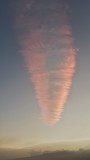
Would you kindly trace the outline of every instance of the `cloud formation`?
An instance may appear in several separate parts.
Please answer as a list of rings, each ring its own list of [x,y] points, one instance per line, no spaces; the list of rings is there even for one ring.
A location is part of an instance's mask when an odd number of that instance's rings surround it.
[[[39,0],[35,1],[35,0],[31,2],[32,1],[26,0],[22,0],[24,1],[17,1],[16,17],[15,28],[16,26],[17,34],[18,38],[21,49],[20,51],[24,58],[27,65],[28,70],[30,74],[30,77],[33,83],[33,85],[35,92],[36,97],[38,101],[39,107],[40,105],[42,115],[42,119],[48,124],[54,124],[60,119],[71,87],[73,75],[75,71],[76,61],[76,57],[75,59],[76,54],[76,50],[74,49],[73,44],[72,30],[70,24],[69,26],[68,13],[68,9],[67,5],[65,1],[60,1],[56,0],[48,1],[43,2]]]

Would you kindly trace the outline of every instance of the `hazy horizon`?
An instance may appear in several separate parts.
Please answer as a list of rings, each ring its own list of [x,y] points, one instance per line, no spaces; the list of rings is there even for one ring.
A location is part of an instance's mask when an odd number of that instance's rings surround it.
[[[63,147],[66,145],[64,143],[64,146],[62,145],[57,144],[59,145],[54,144],[52,145],[51,143],[51,146],[47,145],[46,146],[46,147],[41,145],[41,147],[39,146],[40,147],[36,146],[38,147],[33,147],[25,149],[26,148],[18,149],[14,149],[10,148],[12,149],[8,148],[7,149],[3,148],[0,148],[0,159],[4,160],[11,159],[23,158],[22,159],[25,157],[29,157],[28,158],[33,156],[34,155],[37,156],[40,154],[41,155],[48,153],[53,153],[57,151],[57,152],[61,151],[60,152],[66,151],[68,152],[66,153],[71,152],[72,155],[72,152],[77,152],[75,153],[80,152],[82,154],[84,154],[84,152],[86,153],[90,153],[90,145],[89,143],[89,147],[85,147],[84,145],[79,146],[81,145],[79,144],[76,150],[75,146],[77,145],[72,144],[71,147],[69,143],[66,147]],[[69,144],[69,148],[68,146]],[[32,156],[32,152],[33,154]]]

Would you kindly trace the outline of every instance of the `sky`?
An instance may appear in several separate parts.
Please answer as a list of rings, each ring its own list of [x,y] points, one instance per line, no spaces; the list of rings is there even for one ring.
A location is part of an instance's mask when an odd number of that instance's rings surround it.
[[[66,104],[65,104],[61,119],[53,126],[49,126],[43,123],[43,122],[40,118],[40,108],[36,99],[33,85],[28,72],[27,67],[21,54],[20,51],[15,29],[13,26],[13,22],[12,13],[9,9],[10,0],[0,0],[0,17],[1,21],[0,28],[0,84],[0,148],[4,147],[7,148],[9,147],[14,148],[22,147],[21,148],[29,147],[40,144],[52,143],[61,142],[79,142],[84,141],[86,144],[90,139],[90,80],[90,76],[89,72],[90,66],[90,23],[89,19],[90,11],[90,1],[80,0],[68,0],[70,8],[70,25],[72,29],[74,39],[74,44],[79,51],[76,57],[76,71],[73,80],[72,86]]]

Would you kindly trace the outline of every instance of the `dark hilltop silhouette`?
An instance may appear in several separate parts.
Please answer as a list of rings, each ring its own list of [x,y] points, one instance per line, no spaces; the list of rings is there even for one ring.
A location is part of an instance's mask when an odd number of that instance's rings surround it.
[[[64,150],[51,152],[47,151],[43,152],[43,153],[39,151],[40,152],[33,151],[31,154],[30,152],[31,156],[29,157],[20,158],[12,159],[13,160],[90,160],[90,150],[86,150],[80,149],[77,151],[72,151]]]

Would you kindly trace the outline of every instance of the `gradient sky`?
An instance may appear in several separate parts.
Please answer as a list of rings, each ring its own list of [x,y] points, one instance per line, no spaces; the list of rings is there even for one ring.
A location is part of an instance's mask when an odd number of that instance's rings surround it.
[[[21,55],[19,52],[19,49],[15,31],[13,27],[12,17],[11,16],[8,7],[10,0],[0,0],[0,17],[1,21],[0,26],[0,82],[0,147],[27,147],[38,144],[51,143],[65,141],[73,141],[86,140],[90,140],[90,70],[89,72],[90,66],[90,0],[69,0],[69,2],[71,13],[71,24],[73,31],[73,36],[75,39],[75,46],[80,49],[77,56],[77,65],[76,72],[74,76],[73,83],[64,111],[60,120],[55,126],[48,126],[43,123],[39,118],[40,114],[40,110],[36,100],[34,91],[33,86],[28,73],[27,68]]]

